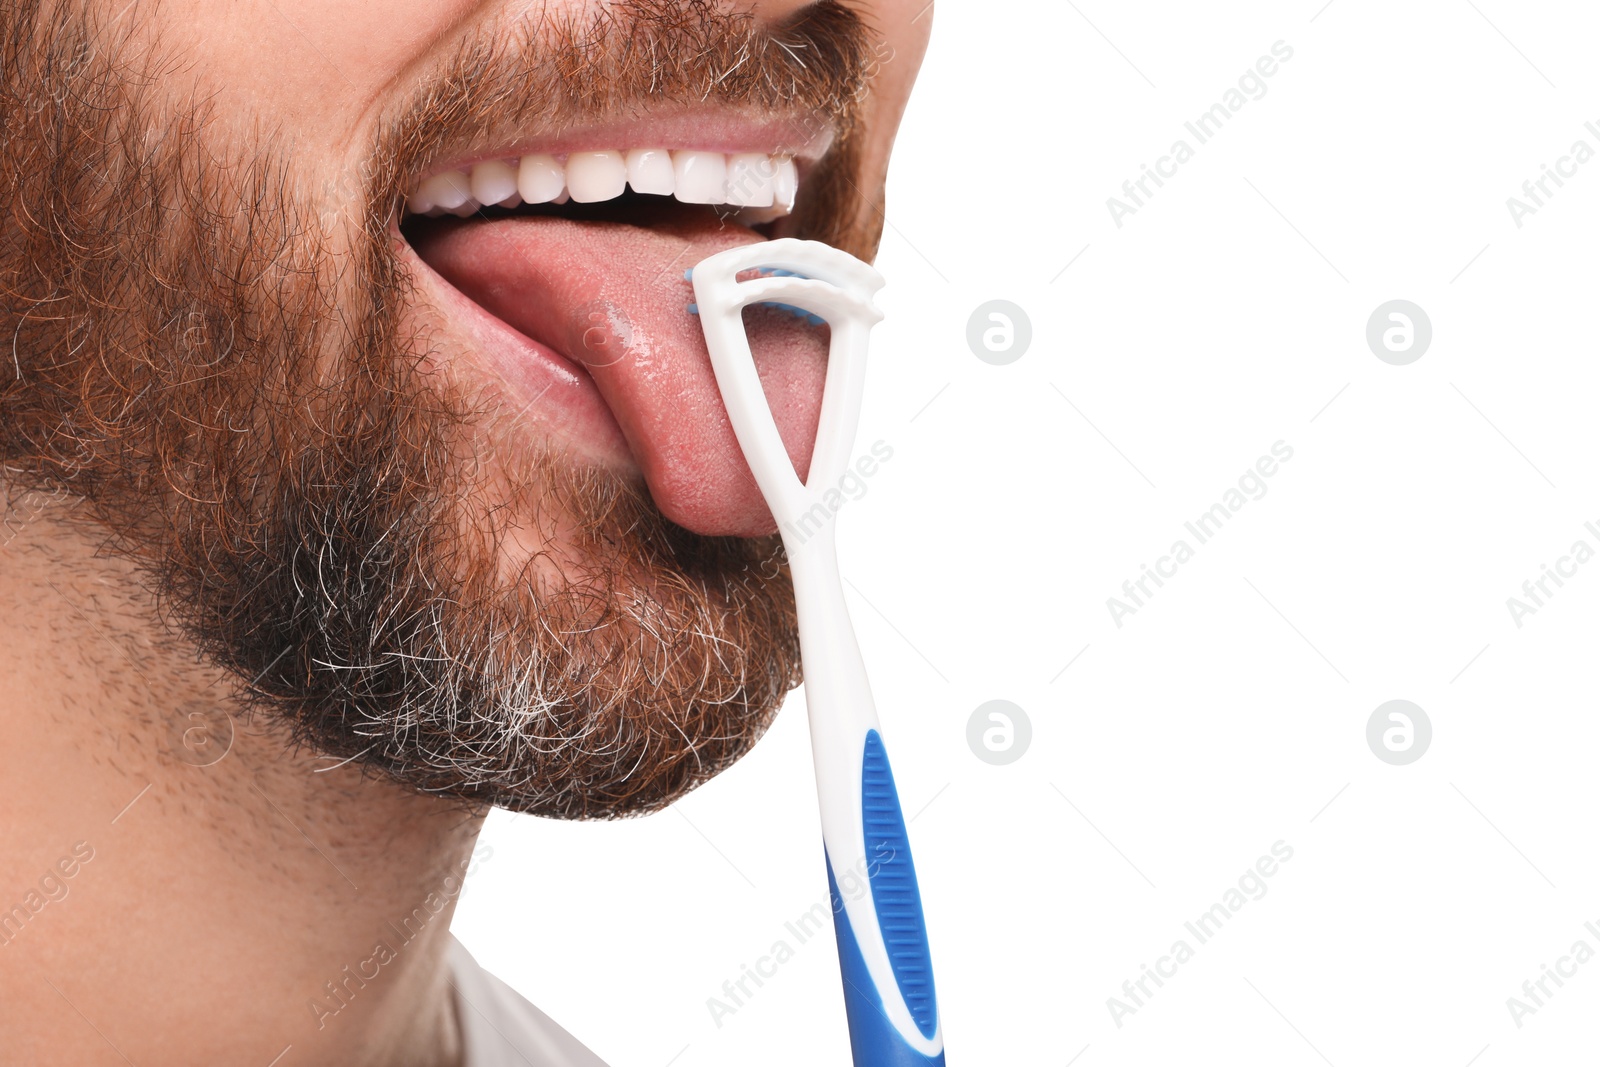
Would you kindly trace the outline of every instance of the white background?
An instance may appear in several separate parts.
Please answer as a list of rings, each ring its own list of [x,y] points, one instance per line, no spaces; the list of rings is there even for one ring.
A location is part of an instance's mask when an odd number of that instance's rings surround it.
[[[951,1064],[1555,1064],[1592,1056],[1600,961],[1588,963],[1518,1028],[1505,1001],[1600,923],[1594,683],[1600,560],[1587,565],[1518,629],[1505,602],[1600,521],[1594,319],[1600,159],[1588,164],[1518,229],[1505,201],[1566,151],[1600,115],[1599,16],[1586,5],[1474,0],[1126,5],[944,4],[896,154],[881,267],[888,280],[859,445],[885,440],[895,455],[838,518],[849,595],[911,824]],[[614,826],[496,816],[485,834],[495,853],[468,884],[454,928],[476,955],[617,1067],[848,1063],[849,1057],[832,935],[810,941],[719,1028],[706,1002],[786,934],[783,924],[826,897],[802,697],[798,693],[747,760],[662,815]],[[1105,602],[1157,557],[1279,439],[1295,453],[1230,523],[1119,629]],[[1433,322],[1432,347],[1408,367],[1381,363],[1364,341],[1368,315],[1395,297],[1417,302]],[[1420,761],[1391,767],[1367,749],[1366,722],[1378,704],[1398,697],[1424,707],[1435,735]],[[1008,767],[980,762],[965,741],[968,716],[994,697],[1016,701],[1032,719],[1032,746]],[[1032,320],[1032,346],[1009,366],[981,363],[966,345],[967,316],[993,298],[1015,301]],[[1294,855],[1207,945],[1184,930],[1280,839]],[[1281,39],[1294,54],[1209,144],[1184,131]],[[1197,154],[1119,230],[1105,201],[1182,136]],[[1106,1001],[1183,936],[1197,954],[1118,1028]]]

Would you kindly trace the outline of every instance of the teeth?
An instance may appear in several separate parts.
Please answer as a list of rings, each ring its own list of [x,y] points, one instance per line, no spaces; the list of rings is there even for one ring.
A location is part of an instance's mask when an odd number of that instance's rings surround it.
[[[495,204],[507,199],[517,193],[517,171],[509,164],[500,160],[492,160],[477,164],[471,171],[470,189],[472,197],[481,204]]]
[[[628,152],[626,161],[628,182],[635,192],[646,194],[673,195],[675,191],[674,172],[670,153],[664,149],[635,149]]]
[[[465,217],[477,213],[484,204],[512,209],[523,204],[589,203],[615,199],[631,187],[635,193],[672,196],[684,203],[738,207],[740,220],[751,223],[770,221],[792,211],[798,187],[798,171],[793,158],[781,154],[717,152],[647,148],[641,149],[573,152],[564,161],[548,154],[530,154],[514,160],[494,159],[475,164],[469,171],[458,169],[438,173],[421,182],[406,202],[407,213]]]
[[[418,197],[449,212],[467,203],[471,198],[470,186],[467,176],[458,169],[435,175],[421,184],[418,189]]]
[[[727,161],[726,190],[726,202],[731,205],[746,207],[771,207],[774,202],[774,182],[778,168],[771,157],[759,153],[730,155]]]
[[[745,206],[736,213],[736,219],[742,225],[753,226],[768,223],[792,213],[798,183],[797,170],[792,159],[780,157],[775,159],[772,186],[773,198],[771,204],[766,206]]]
[[[793,209],[798,187],[798,174],[796,164],[791,157],[778,157],[774,182],[774,206],[780,208],[786,214]]]
[[[566,167],[566,181],[572,200],[581,203],[604,201],[621,196],[626,186],[627,170],[622,155],[615,151],[577,152],[569,156]]]
[[[695,151],[676,151],[672,153],[675,184],[675,198],[682,202],[697,204],[713,204],[724,203],[727,172],[726,157],[719,153]]]
[[[561,195],[565,187],[565,175],[561,164],[549,155],[534,154],[521,157],[518,175],[518,192],[526,203],[533,204],[549,202]]]

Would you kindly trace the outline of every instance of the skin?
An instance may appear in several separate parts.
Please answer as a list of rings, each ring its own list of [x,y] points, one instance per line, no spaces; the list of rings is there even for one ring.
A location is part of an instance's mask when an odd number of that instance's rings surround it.
[[[470,860],[483,814],[297,749],[271,717],[247,718],[229,697],[231,679],[165,622],[134,564],[105,552],[80,503],[66,494],[14,496],[0,539],[0,910],[21,902],[45,880],[64,887],[0,947],[0,1046],[11,1063],[446,1065],[460,1063],[461,1047],[443,959],[457,880]],[[374,117],[409,88],[408,78],[472,27],[512,25],[534,4],[421,0],[170,0],[128,11],[141,33],[189,61],[168,73],[164,89],[210,93],[220,119],[244,131],[294,118],[295,150],[337,191],[371,140]],[[864,109],[862,184],[878,185],[932,22],[923,0],[861,0],[858,5],[888,46]],[[371,953],[391,922],[429,904],[441,905],[393,960],[334,1016],[319,1020],[307,1003]],[[778,22],[806,5],[775,0],[754,5],[756,18]],[[61,866],[81,841],[73,875]],[[329,195],[331,220],[345,208]]]

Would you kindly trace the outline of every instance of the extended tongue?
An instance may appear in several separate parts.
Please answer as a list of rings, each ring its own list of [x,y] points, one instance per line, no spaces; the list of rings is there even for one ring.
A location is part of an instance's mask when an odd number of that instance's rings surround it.
[[[750,230],[705,218],[669,218],[648,229],[628,224],[535,217],[476,220],[430,228],[416,242],[416,251],[436,272],[494,317],[587,370],[611,409],[664,516],[702,534],[753,536],[772,532],[776,527],[731,430],[697,320],[685,310],[693,297],[682,271],[714,252],[762,239]],[[827,330],[775,309],[751,309],[746,323],[757,367],[783,441],[802,479],[809,466],[827,366]]]

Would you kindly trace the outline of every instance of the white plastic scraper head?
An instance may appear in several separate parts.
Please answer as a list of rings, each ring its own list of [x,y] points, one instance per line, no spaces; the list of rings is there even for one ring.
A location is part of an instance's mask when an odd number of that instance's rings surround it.
[[[807,482],[823,488],[836,484],[845,472],[859,416],[870,328],[883,318],[872,299],[884,283],[877,271],[849,254],[819,242],[786,238],[732,248],[704,259],[689,272],[713,368],[734,432],[763,496],[781,527],[794,521],[814,503],[796,475],[774,421],[755,366],[743,320],[744,307],[764,303],[787,305],[827,321],[831,334],[823,400]],[[799,546],[788,544],[792,556]],[[739,280],[754,271],[761,274]]]
[[[831,521],[821,497],[844,476],[859,416],[869,331],[882,318],[872,299],[884,282],[873,268],[838,250],[816,242],[783,239],[734,248],[711,256],[689,271],[713,368],[735,435],[767,503],[780,525],[793,578],[826,860],[855,1067],[944,1067],[944,1050],[926,933],[909,842],[865,670],[843,596]],[[825,320],[832,334],[816,442],[806,483],[795,472],[764,394],[744,325],[743,308],[755,304],[773,304]],[[821,524],[797,522],[820,507]]]

